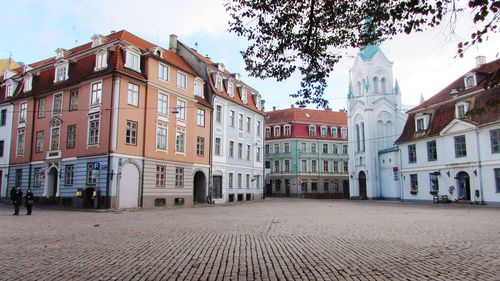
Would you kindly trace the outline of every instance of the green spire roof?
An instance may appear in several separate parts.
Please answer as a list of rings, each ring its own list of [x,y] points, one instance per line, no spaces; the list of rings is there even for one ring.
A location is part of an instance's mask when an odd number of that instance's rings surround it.
[[[359,53],[360,57],[364,60],[369,60],[373,58],[374,56],[380,49],[378,44],[374,45],[368,45],[362,49]]]

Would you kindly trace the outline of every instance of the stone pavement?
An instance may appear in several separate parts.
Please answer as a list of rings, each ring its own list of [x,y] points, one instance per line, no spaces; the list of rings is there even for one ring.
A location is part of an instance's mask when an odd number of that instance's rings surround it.
[[[6,207],[0,208],[0,280],[500,280],[500,209],[471,206],[413,204],[392,202],[371,202],[328,200],[267,199],[262,202],[222,206],[158,210],[147,210],[115,212],[84,212],[42,209],[34,208],[33,216],[12,216]]]

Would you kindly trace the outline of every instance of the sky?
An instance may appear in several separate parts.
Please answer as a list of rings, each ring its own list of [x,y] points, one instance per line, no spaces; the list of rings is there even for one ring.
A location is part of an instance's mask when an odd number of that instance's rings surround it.
[[[288,95],[297,92],[300,86],[300,77],[296,75],[284,82],[278,82],[273,79],[262,80],[248,76],[244,69],[244,63],[240,53],[249,44],[246,40],[228,32],[228,24],[229,16],[226,12],[222,0],[185,0],[181,1],[165,0],[105,0],[0,0],[0,5],[3,11],[3,26],[0,38],[0,58],[12,57],[16,61],[28,64],[54,56],[57,48],[71,49],[76,46],[87,43],[94,34],[108,35],[112,29],[116,31],[125,29],[151,42],[168,49],[169,34],[176,34],[180,41],[198,50],[201,54],[208,55],[215,62],[222,62],[229,71],[240,73],[243,81],[258,91],[266,101],[266,110],[288,108],[295,101]],[[460,15],[454,34],[450,33],[448,26],[442,26],[427,32],[408,35],[400,35],[381,44],[382,51],[394,63],[393,75],[398,81],[402,94],[403,105],[418,105],[421,94],[426,100],[475,66],[475,56],[483,55],[488,62],[500,57],[500,34],[491,34],[486,42],[469,49],[463,59],[456,57],[457,43],[470,35],[472,26],[469,14]],[[345,109],[349,78],[349,71],[359,50],[342,50],[347,54],[338,64],[328,81],[325,97],[333,110]]]

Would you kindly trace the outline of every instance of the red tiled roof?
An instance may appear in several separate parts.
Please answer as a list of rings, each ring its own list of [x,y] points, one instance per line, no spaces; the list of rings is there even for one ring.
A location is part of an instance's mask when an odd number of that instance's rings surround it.
[[[316,110],[310,109],[292,108],[287,109],[271,111],[265,113],[266,117],[266,124],[292,123],[293,122],[302,123],[335,126],[347,126],[347,113],[328,110]]]
[[[439,135],[442,130],[455,119],[455,103],[462,100],[470,101],[471,109],[473,113],[478,108],[484,111],[477,114],[471,114],[463,120],[476,125],[486,124],[500,120],[500,88],[498,84],[495,88],[485,89],[487,81],[486,77],[498,77],[500,70],[500,59],[498,59],[471,70],[457,79],[447,87],[418,106],[412,109],[408,113],[408,118],[402,133],[396,142],[397,143]],[[428,129],[424,132],[415,132],[415,115],[421,112],[424,112],[431,115]],[[477,86],[465,89],[464,78],[470,73],[475,73],[477,78]],[[450,93],[452,89],[456,89],[460,92],[454,98]],[[470,94],[476,92],[469,98],[460,98],[465,95]],[[436,107],[437,103],[441,105]]]

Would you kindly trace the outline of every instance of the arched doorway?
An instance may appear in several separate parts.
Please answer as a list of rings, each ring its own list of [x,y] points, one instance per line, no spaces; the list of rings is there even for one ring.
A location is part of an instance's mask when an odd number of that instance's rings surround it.
[[[366,181],[366,175],[364,171],[360,171],[359,176],[358,174],[359,189],[360,199],[367,199]]]
[[[204,173],[200,171],[197,171],[194,176],[193,181],[193,201],[197,203],[201,203],[206,202],[206,196],[207,198],[206,189],[206,179]],[[217,183],[218,185],[218,181],[216,179]]]
[[[58,172],[57,168],[53,167],[51,168],[50,168],[47,174],[47,185],[45,195],[49,200],[47,201],[50,203],[56,203],[56,199],[58,182]]]
[[[457,181],[458,191],[458,198],[462,200],[466,200],[469,201],[471,200],[470,183],[470,179],[469,175],[465,172],[464,173],[463,171],[458,173],[456,177]]]
[[[119,205],[118,203],[119,208],[135,208],[139,206],[139,169],[135,164],[131,163],[127,163],[122,167],[121,174],[120,184],[119,191]]]

